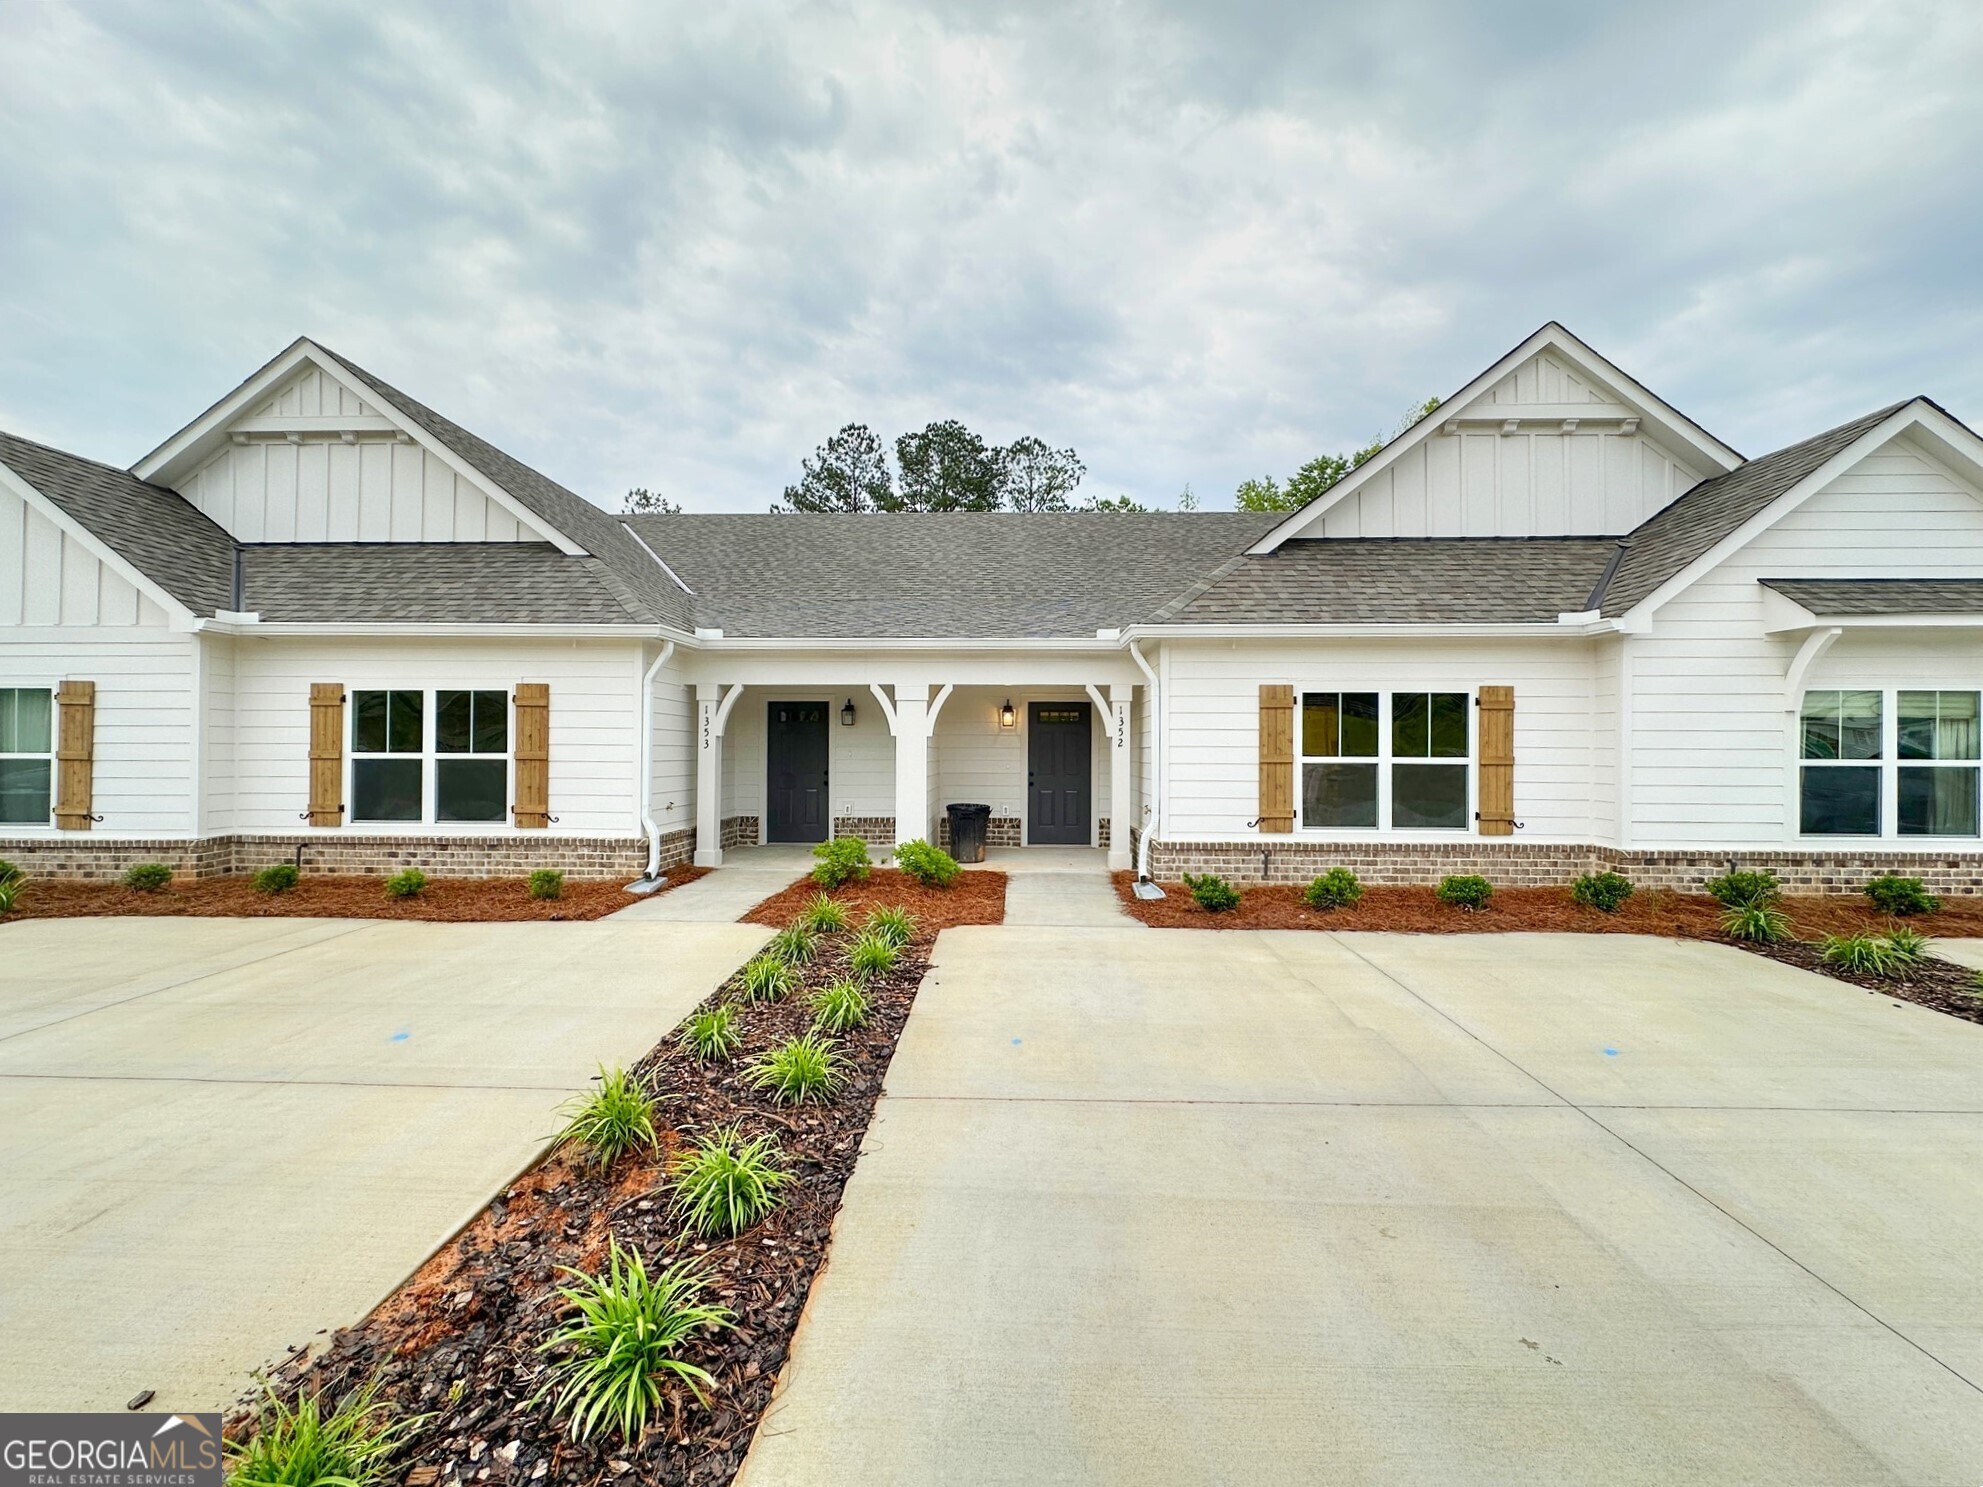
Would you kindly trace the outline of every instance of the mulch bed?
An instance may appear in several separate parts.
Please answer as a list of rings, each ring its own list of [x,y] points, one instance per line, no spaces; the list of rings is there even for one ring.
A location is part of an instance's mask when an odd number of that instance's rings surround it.
[[[1002,923],[1007,879],[1004,873],[987,870],[965,870],[948,889],[926,888],[896,869],[876,869],[866,879],[833,889],[829,896],[843,903],[855,918],[878,906],[899,906],[909,911],[926,931],[966,925],[993,925]],[[795,918],[822,889],[806,877],[761,903],[745,916],[745,921],[780,928]]]
[[[371,1378],[406,1413],[427,1414],[392,1470],[409,1487],[451,1487],[455,1484],[727,1484],[742,1464],[828,1245],[832,1224],[938,930],[956,922],[982,923],[1003,904],[1003,874],[931,898],[898,873],[879,874],[834,894],[855,909],[898,903],[918,915],[918,930],[894,972],[867,984],[873,1012],[865,1026],[838,1038],[852,1080],[831,1104],[781,1108],[743,1083],[750,1059],[811,1026],[805,993],[844,973],[849,933],[804,972],[804,988],[781,1002],[746,1007],[744,1044],[728,1064],[699,1065],[668,1038],[635,1067],[665,1099],[662,1149],[601,1171],[570,1152],[558,1152],[513,1185],[368,1318],[272,1371],[277,1393],[320,1388],[334,1398]],[[559,1265],[595,1271],[608,1257],[610,1239],[641,1253],[651,1270],[688,1258],[707,1264],[713,1280],[706,1295],[737,1314],[734,1329],[695,1337],[680,1354],[717,1379],[707,1407],[680,1388],[643,1440],[628,1443],[604,1432],[588,1444],[573,1443],[546,1403],[527,1405],[545,1378],[537,1347],[561,1316]],[[702,1242],[681,1234],[664,1177],[669,1154],[698,1134],[734,1122],[746,1137],[771,1132],[794,1179],[766,1220],[731,1240]],[[788,924],[789,891],[759,906],[752,920]],[[703,1005],[725,1000],[727,985]]]
[[[626,892],[621,881],[568,880],[559,899],[532,899],[526,878],[430,878],[426,889],[411,899],[391,899],[384,893],[384,877],[305,874],[294,889],[278,894],[258,893],[247,875],[179,881],[156,893],[139,892],[117,883],[35,878],[26,883],[8,919],[113,916],[213,917],[326,917],[448,922],[565,921],[594,920],[642,900]],[[707,873],[706,868],[669,868],[661,894]]]
[[[1825,964],[1812,944],[1761,946],[1730,940],[1720,929],[1722,906],[1709,895],[1641,888],[1613,915],[1574,904],[1568,887],[1497,888],[1486,907],[1471,912],[1440,903],[1429,886],[1367,886],[1355,907],[1322,911],[1307,906],[1297,885],[1246,886],[1238,909],[1214,914],[1199,907],[1182,884],[1163,884],[1165,899],[1137,900],[1131,891],[1135,874],[1118,871],[1113,880],[1127,913],[1152,927],[1208,929],[1292,929],[1426,933],[1562,932],[1658,935],[1726,943],[1972,1021],[1983,1022],[1983,998],[1968,994],[1977,977],[1968,969],[1937,960],[1891,980],[1849,976]],[[1895,922],[1858,895],[1786,896],[1780,901],[1795,934],[1811,941],[1828,934],[1882,933]],[[1938,913],[1910,917],[1905,924],[1928,936],[1983,936],[1983,897],[1947,898]]]

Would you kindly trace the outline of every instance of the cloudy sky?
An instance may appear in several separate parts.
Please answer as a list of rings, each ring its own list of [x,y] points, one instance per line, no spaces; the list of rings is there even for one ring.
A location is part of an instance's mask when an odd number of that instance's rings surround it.
[[[309,334],[606,505],[639,483],[700,509],[763,509],[816,444],[848,420],[893,433],[953,415],[1001,441],[1029,432],[1080,450],[1093,493],[1228,504],[1237,481],[1365,440],[1426,394],[1450,392],[1544,320],[1556,317],[1741,450],[1755,454],[1914,391],[1983,423],[1983,7],[1942,3],[1302,3],[973,5],[349,4],[0,3],[0,427],[121,464],[145,452],[298,334]]]

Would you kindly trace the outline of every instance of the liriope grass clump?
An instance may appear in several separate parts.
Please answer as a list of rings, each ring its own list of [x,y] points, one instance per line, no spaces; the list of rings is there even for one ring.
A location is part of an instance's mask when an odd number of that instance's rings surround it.
[[[777,931],[766,943],[761,953],[772,956],[792,967],[800,967],[811,963],[818,951],[817,939],[813,932],[798,924]]]
[[[1779,944],[1791,938],[1792,928],[1788,916],[1771,902],[1734,904],[1725,908],[1720,919],[1722,931],[1733,939],[1760,944]]]
[[[754,1088],[768,1091],[776,1104],[830,1101],[846,1084],[850,1075],[834,1041],[812,1032],[788,1039],[759,1058],[751,1067],[747,1082]]]
[[[795,988],[798,978],[795,969],[787,962],[772,954],[760,954],[747,963],[739,974],[738,994],[745,1002],[769,1002],[781,1000]]]
[[[815,1025],[824,1031],[838,1034],[860,1027],[865,1023],[870,1011],[869,999],[859,984],[853,979],[843,978],[832,982],[813,994],[811,1001]]]
[[[843,932],[848,928],[849,918],[845,906],[825,893],[819,893],[810,900],[795,923],[815,936],[826,936]]]
[[[849,951],[849,963],[855,974],[863,978],[871,978],[891,972],[899,961],[901,951],[894,941],[869,929],[862,933]]]
[[[730,1237],[758,1223],[776,1205],[778,1190],[793,1179],[780,1165],[781,1153],[775,1138],[765,1133],[745,1141],[735,1125],[718,1129],[677,1155],[670,1171],[675,1191],[675,1208],[687,1231],[705,1239]]]
[[[725,1002],[699,1011],[691,1015],[684,1024],[678,1039],[679,1044],[699,1062],[727,1062],[741,1043],[743,1035],[741,1014],[735,1004]]]
[[[270,1390],[248,1433],[225,1444],[226,1472],[229,1487],[375,1487],[389,1478],[388,1463],[425,1416],[393,1417],[390,1407],[378,1398],[375,1383],[353,1391],[327,1411],[318,1394],[304,1394],[287,1404]]]
[[[885,939],[899,949],[906,946],[913,937],[916,929],[916,920],[905,910],[893,906],[873,909],[866,917],[863,927],[864,933]]]
[[[654,1121],[655,1102],[638,1078],[620,1067],[608,1072],[601,1064],[598,1087],[572,1098],[563,1108],[569,1117],[560,1142],[584,1147],[591,1160],[605,1168],[627,1152],[640,1147],[651,1148],[659,1142]]]

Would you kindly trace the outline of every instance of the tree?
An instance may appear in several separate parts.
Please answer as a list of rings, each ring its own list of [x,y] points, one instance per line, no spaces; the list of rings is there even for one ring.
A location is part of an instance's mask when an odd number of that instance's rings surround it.
[[[1085,512],[1109,512],[1148,513],[1150,508],[1135,501],[1125,493],[1112,498],[1091,496],[1078,509]]]
[[[929,423],[921,432],[903,434],[896,439],[896,453],[900,476],[900,492],[886,510],[943,512],[999,510],[1002,493],[1002,454],[955,419]]]
[[[1308,461],[1282,486],[1271,477],[1244,480],[1235,493],[1236,508],[1243,511],[1264,512],[1298,509],[1318,498],[1353,471],[1371,459],[1390,442],[1441,406],[1442,400],[1436,395],[1411,408],[1391,434],[1378,436],[1350,455],[1322,455]]]
[[[900,509],[886,448],[866,425],[848,424],[821,446],[812,458],[803,461],[801,482],[784,489],[784,509],[801,512],[865,512]]]
[[[1023,436],[999,452],[999,482],[1003,506],[1016,512],[1068,511],[1069,497],[1085,476],[1085,466],[1073,449],[1055,450],[1038,437]]]
[[[627,492],[623,506],[623,514],[669,515],[682,513],[682,507],[658,493],[644,488],[633,488]]]

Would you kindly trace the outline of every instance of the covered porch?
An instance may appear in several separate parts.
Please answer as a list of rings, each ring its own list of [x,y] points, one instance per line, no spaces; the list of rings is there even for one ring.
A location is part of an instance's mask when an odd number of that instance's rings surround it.
[[[857,669],[793,668],[730,681],[698,681],[694,686],[697,865],[722,866],[726,853],[752,847],[803,846],[838,836],[860,836],[881,856],[902,842],[921,838],[948,847],[951,803],[988,805],[987,854],[1077,852],[1098,865],[1129,867],[1132,831],[1143,819],[1136,688],[1116,655],[1090,663],[1013,669],[1009,680],[976,665],[964,679],[883,681],[859,677]]]

